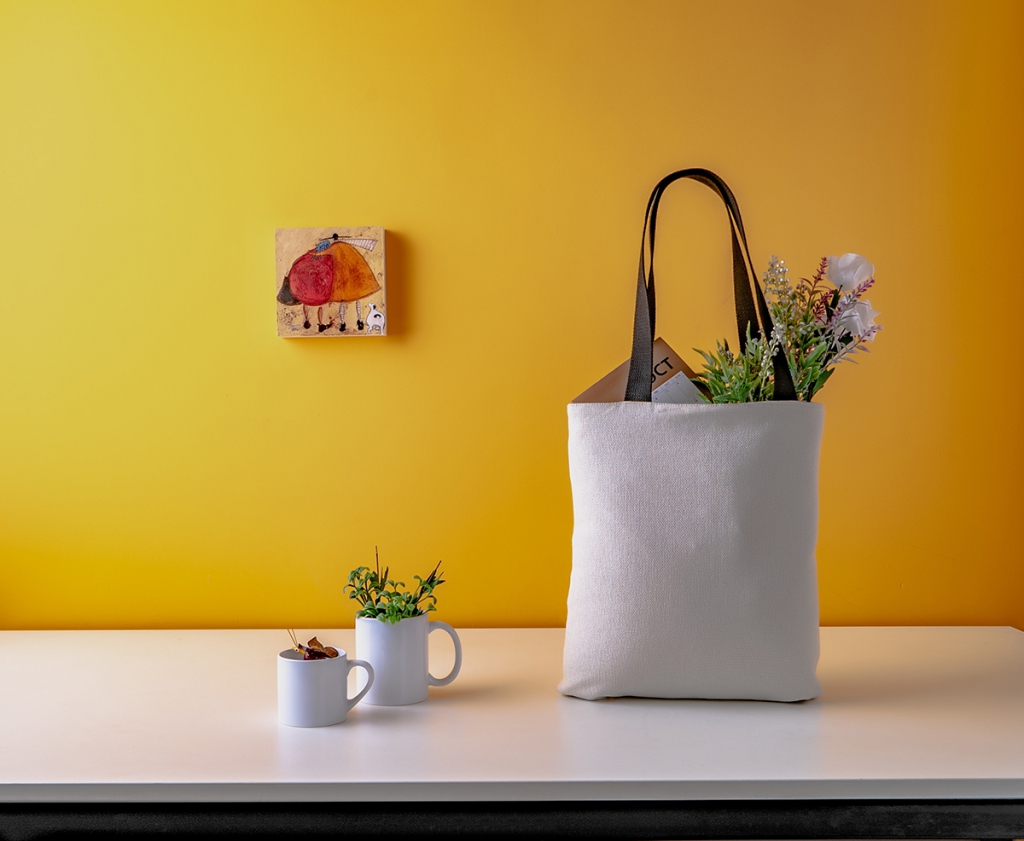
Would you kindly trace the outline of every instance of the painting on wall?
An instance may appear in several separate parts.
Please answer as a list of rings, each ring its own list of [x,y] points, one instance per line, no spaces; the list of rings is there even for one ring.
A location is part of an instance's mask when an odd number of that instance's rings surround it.
[[[276,270],[277,334],[281,337],[320,337],[383,336],[387,334],[385,247],[384,228],[376,226],[357,227],[276,229]]]

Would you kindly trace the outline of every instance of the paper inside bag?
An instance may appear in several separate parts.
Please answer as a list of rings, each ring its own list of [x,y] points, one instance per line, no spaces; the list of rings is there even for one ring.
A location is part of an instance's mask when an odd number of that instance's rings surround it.
[[[654,362],[652,374],[652,402],[669,403],[701,403],[701,393],[690,380],[696,375],[662,338],[657,338],[654,343]],[[629,359],[571,401],[574,403],[599,403],[620,402],[624,400],[629,368]]]

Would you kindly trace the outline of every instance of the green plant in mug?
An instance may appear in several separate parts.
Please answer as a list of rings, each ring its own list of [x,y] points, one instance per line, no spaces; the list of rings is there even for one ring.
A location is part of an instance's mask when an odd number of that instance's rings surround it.
[[[445,583],[440,570],[441,560],[425,579],[417,575],[418,586],[411,592],[405,589],[404,582],[389,579],[389,567],[381,572],[378,553],[375,546],[376,563],[374,569],[359,567],[351,571],[344,589],[350,599],[355,600],[361,605],[355,616],[363,618],[374,618],[393,624],[407,618],[423,615],[436,609],[435,588]]]

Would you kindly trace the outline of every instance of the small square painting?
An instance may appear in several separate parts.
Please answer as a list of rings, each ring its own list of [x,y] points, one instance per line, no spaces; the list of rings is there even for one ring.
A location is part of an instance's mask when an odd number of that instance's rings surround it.
[[[377,226],[356,227],[276,229],[276,277],[277,331],[278,337],[297,337],[326,338],[360,336],[383,336],[387,334],[386,280],[384,228]]]

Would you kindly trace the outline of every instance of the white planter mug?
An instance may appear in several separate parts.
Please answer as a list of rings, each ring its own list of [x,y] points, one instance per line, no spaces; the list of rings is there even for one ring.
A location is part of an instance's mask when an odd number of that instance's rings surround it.
[[[365,701],[370,705],[391,706],[415,704],[428,698],[428,686],[444,686],[455,680],[461,668],[462,652],[460,640],[454,629],[446,623],[438,621],[428,621],[426,614],[401,620],[393,624],[373,618],[356,618],[356,652],[373,666],[375,678],[369,686]],[[435,678],[428,671],[428,635],[437,630],[443,630],[451,636],[455,650],[455,661],[451,672],[443,678]]]
[[[348,713],[367,693],[374,684],[374,671],[371,665],[361,660],[349,660],[345,651],[340,650],[337,658],[304,660],[302,651],[289,649],[279,653],[277,661],[278,716],[281,724],[297,727],[318,727],[334,725],[345,721]],[[349,699],[347,688],[349,671],[358,665],[366,671],[367,683],[355,697]]]

